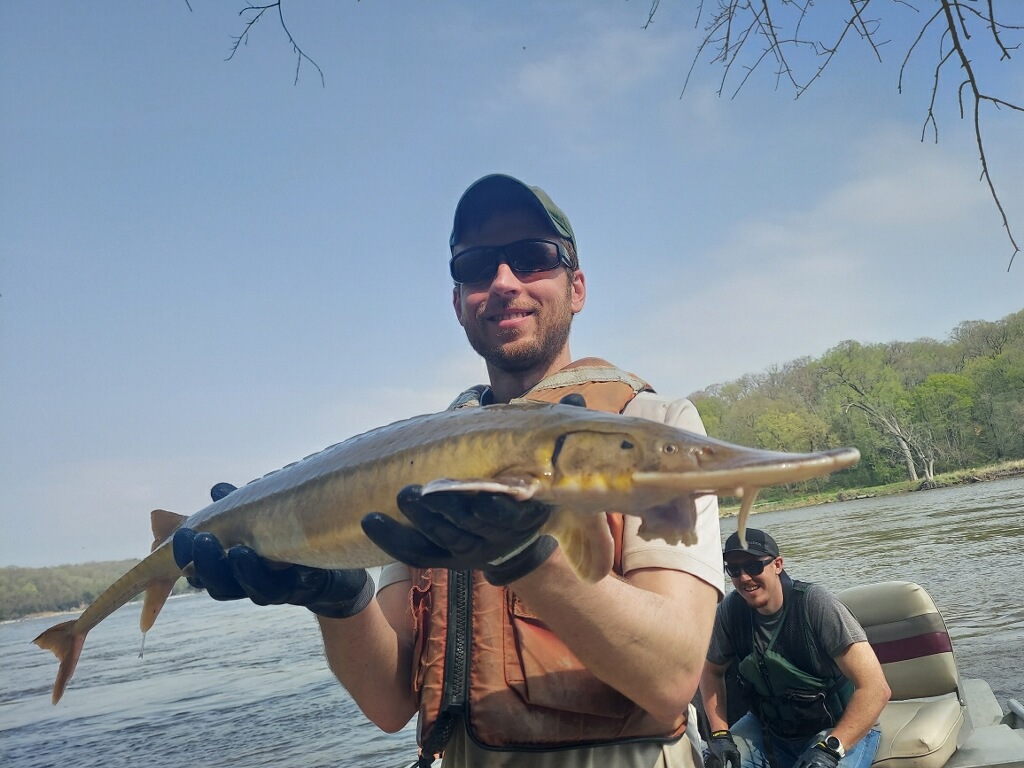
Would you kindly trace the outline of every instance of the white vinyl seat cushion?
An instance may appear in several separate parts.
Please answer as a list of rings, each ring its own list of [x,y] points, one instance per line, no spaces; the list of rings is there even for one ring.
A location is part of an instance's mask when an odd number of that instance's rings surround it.
[[[957,736],[964,722],[963,708],[955,697],[929,700],[890,701],[885,707],[879,719],[882,735],[873,765],[888,768],[939,768],[944,765],[956,749]]]

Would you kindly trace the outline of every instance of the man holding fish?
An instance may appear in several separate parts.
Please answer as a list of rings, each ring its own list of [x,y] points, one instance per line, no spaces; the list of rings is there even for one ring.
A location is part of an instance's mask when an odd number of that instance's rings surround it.
[[[369,719],[388,732],[400,730],[416,713],[423,766],[443,753],[445,766],[692,766],[700,762],[689,702],[696,691],[718,603],[724,590],[716,496],[696,494],[684,512],[693,518],[695,535],[680,543],[641,537],[639,518],[611,513],[604,517],[614,549],[613,571],[591,584],[579,578],[569,562],[582,554],[541,531],[552,511],[548,504],[520,496],[500,482],[424,493],[418,485],[402,489],[397,504],[411,526],[379,513],[364,517],[364,533],[398,562],[383,569],[377,594],[367,572],[293,566],[279,571],[246,546],[224,549],[213,535],[180,528],[173,541],[177,565],[195,570],[191,580],[219,600],[248,597],[261,604],[291,603],[308,606],[319,619],[329,666]],[[642,380],[596,358],[573,362],[569,349],[570,323],[585,305],[586,285],[569,220],[544,191],[505,175],[491,175],[474,182],[458,202],[450,241],[454,312],[474,350],[485,359],[490,383],[466,390],[451,406],[457,409],[524,400],[569,404],[645,418],[704,434],[701,420],[690,401],[661,398]],[[567,445],[563,451],[580,451],[579,461],[586,461],[586,446]]]

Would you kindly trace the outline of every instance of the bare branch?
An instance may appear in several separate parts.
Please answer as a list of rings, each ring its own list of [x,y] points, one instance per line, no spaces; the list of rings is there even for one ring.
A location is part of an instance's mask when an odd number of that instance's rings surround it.
[[[644,24],[643,29],[647,29],[653,22],[653,18],[657,10],[661,0],[652,0],[652,5],[649,11],[648,16],[647,22]]]
[[[953,48],[966,75],[965,83],[974,97],[973,114],[974,131],[981,165],[981,177],[986,183],[1000,216],[1008,238],[1013,248],[1007,270],[1011,270],[1015,255],[1021,251],[1015,239],[991,175],[982,134],[980,116],[980,106],[983,101],[990,101],[1003,104],[1019,111],[1024,111],[1020,106],[982,95],[978,81],[957,30],[957,20],[964,33],[964,40],[970,38],[963,26],[965,20],[961,13],[961,0],[940,0],[947,22],[948,30]],[[956,7],[958,17],[954,18],[952,5]],[[1008,52],[1003,47],[1004,55]],[[962,94],[963,85],[960,90]]]
[[[897,84],[897,92],[903,94],[903,77],[905,69],[911,58],[918,44],[922,41],[931,25],[939,18],[942,13],[940,9],[924,24],[913,42],[909,47],[900,68]]]
[[[723,69],[718,91],[721,97],[735,66],[744,69],[732,97],[736,96],[757,69],[770,57],[776,61],[776,89],[783,77],[791,84],[798,99],[823,74],[852,30],[870,47],[876,59],[882,61],[881,47],[889,41],[879,42],[876,37],[881,27],[881,20],[865,16],[871,0],[847,0],[851,13],[842,23],[838,36],[832,44],[804,39],[803,28],[814,4],[813,0],[718,0],[716,8],[704,26],[704,35],[689,69],[680,98],[684,95],[697,62],[710,50],[715,51],[710,62],[721,64]],[[1003,23],[997,17],[993,0],[964,0],[938,0],[939,8],[924,22],[905,53],[899,69],[897,91],[903,93],[904,76],[912,56],[920,51],[921,43],[937,34],[937,52],[930,98],[922,128],[922,142],[930,128],[936,143],[938,139],[937,107],[944,68],[956,62],[964,75],[964,80],[956,91],[961,117],[965,117],[965,96],[969,93],[973,101],[973,125],[983,180],[995,205],[1012,248],[1009,269],[1020,249],[1012,231],[992,176],[982,130],[981,105],[986,102],[996,107],[1024,112],[1024,107],[985,92],[977,78],[967,46],[976,44],[976,31],[983,24],[1002,62],[1020,47],[1003,41],[1006,33],[1024,31],[1024,26]],[[804,82],[794,65],[800,62],[799,52],[809,47],[819,57],[809,78]],[[747,64],[741,60],[753,39],[760,39],[764,47],[747,57]],[[909,0],[892,0],[892,4],[918,11]],[[656,10],[660,0],[653,0],[648,22]],[[701,1],[698,25],[705,7]]]
[[[953,55],[953,51],[949,51],[940,60],[934,69],[934,75],[933,86],[928,108],[922,131],[921,141],[923,142],[925,137],[925,133],[929,124],[933,126],[934,143],[938,144],[938,127],[934,112],[936,100],[939,91],[940,75],[943,66],[949,59]],[[960,99],[961,115],[963,118],[962,98]]]
[[[880,27],[880,22],[877,18],[869,21],[863,18],[863,12],[866,8],[870,0],[849,0],[854,16],[847,28],[854,25],[854,29],[859,26],[859,35],[868,42],[872,49],[877,59],[881,64],[882,60],[881,53],[874,39],[874,34]]]
[[[260,5],[249,4],[239,12],[239,17],[249,13],[253,14],[246,22],[240,35],[235,38],[229,55],[226,60],[232,60],[240,45],[247,45],[249,32],[268,10],[276,9],[280,25],[284,31],[297,59],[294,83],[298,83],[302,61],[307,61],[316,69],[320,76],[322,87],[325,87],[325,80],[323,72],[317,63],[306,54],[297,43],[288,28],[283,15],[283,0],[278,0],[276,2]]]
[[[856,29],[859,23],[858,34],[868,42],[879,61],[882,60],[880,51],[874,40],[874,33],[863,18],[862,13],[870,0],[849,0],[854,12],[854,16],[846,22],[836,42],[831,47],[820,46],[826,56],[825,61],[819,65],[814,75],[798,90],[797,99],[804,92],[821,76],[842,43],[850,29]],[[877,20],[872,23],[877,25]]]
[[[781,69],[776,73],[778,78],[785,74],[793,85],[797,87],[792,70],[786,59],[783,47],[778,38],[775,26],[772,21],[768,0],[762,0],[761,4],[764,20],[762,21],[759,13],[755,18],[762,35],[768,40],[769,48],[775,55]],[[801,20],[806,13],[806,6],[801,11]]]
[[[1010,57],[1009,51],[1002,41],[999,33],[1000,29],[1006,29],[1007,27],[997,22],[992,4],[992,0],[988,0],[988,20],[993,39],[998,48],[1003,52],[1000,60],[1009,59]],[[1019,45],[1013,47],[1014,50],[1018,49]]]

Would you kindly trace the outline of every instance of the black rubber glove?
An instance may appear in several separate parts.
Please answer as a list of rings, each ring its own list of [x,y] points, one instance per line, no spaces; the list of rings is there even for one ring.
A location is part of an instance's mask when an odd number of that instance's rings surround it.
[[[258,605],[292,604],[306,607],[318,615],[333,618],[345,618],[356,615],[367,606],[374,596],[374,582],[364,569],[341,570],[323,569],[293,564],[276,568],[248,546],[233,546],[226,552],[214,534],[181,527],[173,534],[172,547],[176,564],[183,570],[191,563],[195,574],[187,579],[193,587],[206,589],[212,598],[223,601],[248,598]],[[215,501],[236,489],[228,484],[218,484],[210,492]]]
[[[440,567],[458,570],[480,569],[490,583],[501,586],[521,578],[545,562],[558,546],[553,537],[538,534],[551,512],[550,505],[533,501],[517,501],[503,494],[488,493],[438,492],[421,496],[421,485],[410,485],[400,491],[397,498],[398,508],[416,528],[411,528],[383,514],[373,512],[362,519],[362,526],[365,533],[377,546],[399,561],[418,568]]]
[[[800,756],[794,765],[794,768],[836,768],[841,758],[838,754],[825,745],[823,741],[822,740],[805,750]]]
[[[719,730],[712,733],[708,745],[708,752],[704,761],[705,768],[741,768],[741,757],[737,746],[729,730]]]

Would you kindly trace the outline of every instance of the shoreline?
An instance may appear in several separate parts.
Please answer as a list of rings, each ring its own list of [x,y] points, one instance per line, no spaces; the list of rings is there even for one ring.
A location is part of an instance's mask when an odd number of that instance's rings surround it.
[[[762,512],[788,510],[837,502],[896,495],[1020,477],[1024,477],[1024,460],[1011,460],[1003,463],[936,475],[931,484],[924,481],[904,481],[883,486],[844,490],[783,500],[755,503],[751,510],[751,514]],[[720,505],[719,518],[736,517],[741,505],[737,504]]]
[[[77,608],[64,611],[50,611],[27,614],[14,618],[0,620],[0,626],[29,620],[45,618],[54,618],[66,616],[76,618],[82,614],[89,606],[89,603],[85,603]],[[167,601],[202,594],[198,589],[190,592],[183,592],[169,595]],[[143,602],[143,597],[140,593],[140,596],[134,598],[120,607],[126,607]]]

